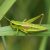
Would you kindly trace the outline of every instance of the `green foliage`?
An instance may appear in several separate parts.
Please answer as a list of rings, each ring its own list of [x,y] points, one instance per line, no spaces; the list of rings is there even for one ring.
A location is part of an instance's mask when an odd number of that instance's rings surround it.
[[[11,20],[12,19],[23,21],[25,19],[33,18],[33,16],[37,16],[38,14],[44,13],[45,15],[43,19],[42,23],[47,24],[47,25],[45,25],[48,28],[48,31],[45,32],[39,32],[35,34],[32,34],[30,35],[30,34],[27,35],[32,36],[33,35],[33,36],[50,36],[50,25],[49,24],[50,24],[50,0],[0,0],[0,20],[1,22],[0,23],[1,26],[3,25],[4,27],[0,27],[0,36],[26,36],[26,34],[23,33],[24,33],[19,31],[18,33],[11,28],[10,25],[8,24],[9,22],[7,21],[7,22],[5,22],[7,20],[3,18],[5,16],[8,17]],[[39,50],[45,50],[44,48],[45,48],[45,45],[46,43],[44,44],[44,42],[46,42],[47,41],[47,37],[44,37],[44,39],[43,39],[44,41],[43,40],[40,46]],[[36,21],[36,23],[38,22],[39,23],[39,20],[38,21]],[[6,26],[6,24],[10,26]],[[43,43],[44,45],[42,45]],[[30,40],[31,43],[31,40]],[[28,42],[26,43],[27,44]],[[34,39],[32,38],[32,39]],[[27,40],[25,39],[27,41]],[[23,41],[22,42],[23,43]],[[21,45],[23,45],[21,44]],[[30,45],[29,46],[30,47]],[[24,48],[24,46],[23,47]],[[44,20],[45,19],[45,20]],[[45,39],[45,40],[44,40]],[[36,48],[36,47],[35,47]],[[42,47],[42,48],[41,48]],[[43,47],[44,47],[44,48]],[[30,50],[31,50],[31,49]]]
[[[5,0],[0,7],[0,21],[4,16],[14,3],[16,0],[11,1],[13,0],[8,1],[10,0]]]
[[[46,37],[45,35],[42,40],[40,45],[39,50],[45,50],[46,49],[46,45],[48,37],[49,36]]]
[[[6,27],[0,27],[0,36],[9,36],[13,35],[16,36],[14,35],[19,36],[25,36],[26,34],[20,31],[19,32],[15,31],[9,26],[4,26]],[[50,26],[49,28],[50,25],[45,25],[48,29],[48,30],[44,32],[41,32],[29,34],[26,35],[30,35],[31,37],[31,35],[36,36],[50,36]],[[10,33],[11,33],[11,34],[10,35]]]
[[[12,0],[9,1],[9,0],[7,0],[7,1],[5,0],[2,5],[0,6],[0,20],[1,20],[1,26],[3,25],[6,25],[7,24],[8,25],[8,21],[7,22],[5,22],[6,21],[6,19],[2,19],[5,16],[7,17],[10,18],[10,21],[13,18],[17,20],[19,20],[20,19],[21,21],[24,20],[25,18],[27,19],[31,17],[31,13],[32,13],[32,11],[35,12],[32,16],[34,16],[35,13],[35,17],[37,14],[40,14],[43,11],[44,12],[44,10],[43,10],[44,7],[43,6],[41,10],[40,13],[37,12],[36,11],[34,11],[35,9],[34,9],[36,7],[37,8],[37,11],[39,9],[38,7],[40,6],[37,6],[37,7],[35,5],[37,5],[38,3],[39,2],[40,5],[40,2],[43,2],[43,1],[38,1],[38,2],[37,1],[35,1],[37,4],[34,3],[32,3],[33,2],[33,0],[29,0],[29,1],[27,0],[27,1],[23,1],[21,0],[21,1],[20,0],[19,1],[17,0],[17,1],[15,0],[12,1]],[[33,4],[33,7],[32,7],[29,9],[28,7],[31,7],[29,5],[32,5]],[[29,11],[32,8],[32,11]],[[39,21],[35,22],[38,23]],[[13,33],[14,31],[12,30]],[[28,14],[28,12],[30,13]],[[5,30],[7,31],[6,29]],[[27,3],[27,2],[29,2]],[[8,11],[8,10],[10,10]],[[21,15],[23,15],[21,16]],[[28,16],[28,18],[27,17]],[[42,23],[44,23],[42,22]],[[1,28],[3,28],[1,27]],[[16,2],[15,1],[16,1]],[[30,2],[31,1],[31,2]],[[14,2],[15,2],[15,3]],[[18,2],[18,3],[17,3]],[[32,4],[31,4],[32,3]],[[44,4],[44,3],[43,3]],[[14,5],[13,4],[14,4]],[[13,6],[12,5],[13,5]],[[41,6],[40,7],[41,7]],[[3,9],[4,8],[4,9]],[[11,9],[10,9],[11,8]],[[27,11],[28,10],[28,11]],[[22,13],[22,14],[21,14]],[[24,14],[23,13],[24,13]],[[25,14],[26,13],[26,14]],[[45,16],[44,16],[45,17]],[[1,20],[2,19],[2,20]],[[10,22],[9,22],[10,23]],[[46,23],[46,22],[45,22]],[[4,27],[5,28],[5,27]],[[10,31],[11,31],[11,30]]]

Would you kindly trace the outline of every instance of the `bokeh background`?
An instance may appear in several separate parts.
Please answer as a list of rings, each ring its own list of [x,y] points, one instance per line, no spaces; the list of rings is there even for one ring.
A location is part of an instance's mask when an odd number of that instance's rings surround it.
[[[50,21],[49,19],[50,17],[47,17],[47,15],[50,16],[48,15],[50,11],[48,8],[49,8],[49,0],[48,1],[46,0],[16,0],[14,4],[12,6],[4,16],[11,20],[17,20],[22,22],[24,19],[28,19],[27,20],[36,16],[42,13],[44,14],[44,18],[43,19],[42,24],[45,24],[50,23],[49,21]],[[7,46],[7,50],[41,50],[38,48],[41,48],[38,46],[41,46],[41,40],[42,42],[43,36],[5,36],[5,38]],[[8,26],[10,22],[8,21],[3,17],[1,21],[0,22],[2,27],[7,26]],[[50,41],[50,37],[48,37],[46,45],[46,48],[44,49],[42,49],[42,46],[41,49],[42,50],[50,50],[50,47],[49,49],[50,43],[49,45]],[[3,43],[1,36],[0,37],[0,50],[4,50],[4,46]],[[2,6],[2,4],[3,4],[5,0],[0,0],[0,6]],[[38,21],[34,22],[35,23],[39,23],[39,19]],[[4,8],[3,7],[3,9],[4,9]],[[45,19],[45,20],[44,21],[44,19]],[[48,20],[47,21],[47,19],[48,19]],[[11,33],[10,32],[10,34],[11,34]]]

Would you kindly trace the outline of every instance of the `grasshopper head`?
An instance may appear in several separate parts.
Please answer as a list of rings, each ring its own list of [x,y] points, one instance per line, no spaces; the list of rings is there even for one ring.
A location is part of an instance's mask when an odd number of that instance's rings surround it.
[[[12,20],[10,23],[13,25],[21,25],[21,22]]]
[[[11,27],[15,28],[21,25],[21,22],[12,20],[11,22],[10,20],[10,23]]]

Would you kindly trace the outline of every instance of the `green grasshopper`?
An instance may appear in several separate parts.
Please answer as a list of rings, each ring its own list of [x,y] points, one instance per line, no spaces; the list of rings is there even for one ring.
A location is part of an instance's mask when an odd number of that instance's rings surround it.
[[[48,29],[40,24],[35,24],[31,23],[33,22],[44,15],[45,14],[41,14],[39,15],[38,16],[28,20],[24,20],[23,22],[12,20],[11,21],[10,20],[6,18],[8,20],[10,21],[10,25],[10,26],[18,31],[19,30],[26,33],[31,32],[35,32],[44,31]]]

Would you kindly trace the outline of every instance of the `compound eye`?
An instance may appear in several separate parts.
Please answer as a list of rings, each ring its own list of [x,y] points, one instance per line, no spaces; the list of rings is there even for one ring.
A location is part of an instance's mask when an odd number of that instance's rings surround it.
[[[14,24],[12,23],[12,25],[16,25]]]

